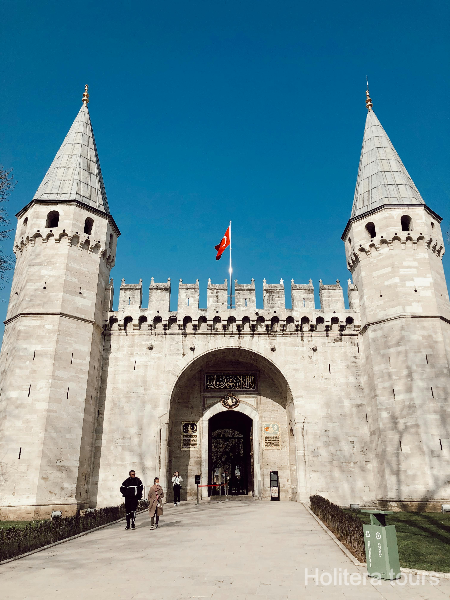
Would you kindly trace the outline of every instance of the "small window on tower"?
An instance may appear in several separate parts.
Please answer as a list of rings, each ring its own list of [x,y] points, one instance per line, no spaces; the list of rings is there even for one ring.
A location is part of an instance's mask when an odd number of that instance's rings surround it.
[[[93,219],[88,217],[87,219],[86,217],[84,228],[84,233],[88,235],[91,235],[94,222]]]
[[[23,225],[26,226],[28,222],[28,217],[26,217],[23,222]]]
[[[376,231],[375,226],[373,222],[370,222],[366,224],[365,228],[369,235],[371,239],[375,238],[376,236]]]
[[[46,223],[46,228],[54,228],[58,227],[59,219],[59,212],[57,211],[52,211],[48,213]]]
[[[412,231],[412,220],[410,216],[408,215],[404,215],[401,217],[401,221],[402,231]]]
[[[113,245],[113,234],[110,234],[109,243],[109,248],[112,249]]]

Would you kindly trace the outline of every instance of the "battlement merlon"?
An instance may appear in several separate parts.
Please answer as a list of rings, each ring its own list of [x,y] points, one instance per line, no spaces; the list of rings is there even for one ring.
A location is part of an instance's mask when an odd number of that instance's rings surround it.
[[[265,278],[263,281],[263,305],[265,310],[276,309],[280,309],[281,310],[285,308],[285,300],[284,283],[282,279],[281,279],[279,284],[267,284]]]
[[[255,282],[253,277],[250,284],[239,284],[237,279],[234,283],[235,299],[235,309],[244,309],[248,308],[256,311],[256,303]]]
[[[314,288],[311,278],[308,284],[295,284],[293,278],[291,281],[291,293],[292,307],[294,311],[300,311],[305,308],[311,309],[315,309]]]
[[[118,310],[123,312],[126,308],[131,306],[141,308],[142,304],[142,278],[138,284],[126,284],[124,279],[122,279],[119,294],[119,303]]]
[[[207,288],[207,309],[212,310],[219,311],[226,310],[228,306],[228,282],[226,278],[223,284],[212,284],[209,278]]]
[[[343,290],[340,284],[339,280],[336,280],[336,284],[324,285],[320,279],[319,281],[319,293],[320,299],[321,309],[325,311],[340,311],[345,310],[345,305],[344,301]]]
[[[191,309],[195,311],[199,309],[199,279],[196,280],[195,284],[183,284],[181,279],[179,280],[178,303],[178,311],[185,311]]]
[[[170,310],[171,281],[169,277],[167,282],[159,283],[155,283],[154,279],[152,276],[149,288],[149,301],[148,306],[149,310],[158,313],[167,314]]]
[[[348,281],[348,290],[349,308],[354,311],[359,312],[360,308],[359,293],[356,284],[352,283],[350,278]]]

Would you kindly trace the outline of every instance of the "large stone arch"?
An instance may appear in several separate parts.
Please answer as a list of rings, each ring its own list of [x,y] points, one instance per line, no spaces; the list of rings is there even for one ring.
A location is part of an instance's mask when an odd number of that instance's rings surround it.
[[[176,470],[183,471],[187,479],[183,498],[192,498],[195,490],[193,483],[194,475],[201,472],[203,485],[208,484],[207,454],[208,434],[208,422],[211,417],[227,409],[223,407],[217,394],[207,392],[203,387],[204,374],[208,371],[243,372],[251,371],[257,375],[257,390],[253,392],[239,392],[240,404],[235,410],[244,413],[252,419],[253,425],[254,495],[268,497],[267,469],[273,467],[283,473],[282,499],[297,499],[297,476],[293,397],[286,377],[274,362],[257,352],[241,348],[228,347],[209,350],[201,354],[184,366],[173,386],[170,398],[170,407],[165,432],[161,437],[160,471],[162,481],[167,483],[169,491],[171,471]],[[262,423],[272,423],[280,424],[280,449],[263,447]],[[181,433],[182,423],[188,421],[188,416],[192,423],[197,423],[197,447],[188,450],[182,448]],[[196,473],[192,471],[195,465]]]

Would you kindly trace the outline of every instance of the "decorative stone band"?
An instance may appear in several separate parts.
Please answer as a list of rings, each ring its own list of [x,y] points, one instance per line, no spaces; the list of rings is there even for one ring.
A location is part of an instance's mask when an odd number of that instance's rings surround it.
[[[440,315],[434,315],[412,314],[401,314],[389,317],[375,321],[367,323],[361,328],[359,333],[362,335],[371,327],[375,326],[379,324],[384,323],[395,320],[402,319],[439,319],[449,324],[450,324],[450,320]]]
[[[76,233],[67,233],[65,229],[54,234],[51,229],[42,234],[38,229],[33,235],[21,238],[20,242],[14,245],[14,254],[21,253],[28,247],[33,247],[38,243],[44,243],[52,242],[56,244],[61,243],[77,247],[93,254],[98,254],[106,263],[109,268],[113,267],[115,263],[115,257],[109,248],[103,248],[100,241],[95,241],[91,240],[89,235]]]
[[[426,240],[424,236],[420,235],[415,239],[412,237],[411,232],[405,232],[404,237],[397,234],[390,239],[381,237],[377,243],[373,241],[368,241],[366,245],[360,245],[358,249],[350,254],[348,262],[348,268],[352,273],[362,258],[370,256],[372,252],[377,252],[387,248],[397,242],[406,247],[407,243],[411,243],[413,247],[419,247],[423,245],[433,252],[437,256],[441,258],[444,256],[445,250],[442,243],[432,238]]]
[[[28,313],[19,313],[8,319],[4,321],[5,326],[19,318],[42,316],[57,316],[72,319],[90,324],[100,329],[103,329],[95,321],[78,316],[60,312],[32,312]]]

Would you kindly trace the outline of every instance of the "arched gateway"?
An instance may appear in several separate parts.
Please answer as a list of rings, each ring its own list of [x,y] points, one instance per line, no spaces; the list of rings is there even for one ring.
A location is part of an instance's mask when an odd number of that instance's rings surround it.
[[[192,361],[179,376],[172,393],[170,405],[167,451],[161,475],[169,483],[172,472],[177,470],[184,474],[187,480],[182,492],[182,499],[192,499],[196,496],[195,475],[201,473],[202,498],[220,493],[219,485],[228,482],[228,493],[235,495],[252,495],[264,498],[270,498],[270,470],[278,471],[281,483],[281,498],[285,500],[295,500],[297,495],[297,478],[295,460],[295,450],[292,395],[285,377],[273,363],[258,353],[240,348],[227,348],[207,352]]]

